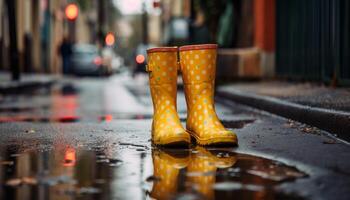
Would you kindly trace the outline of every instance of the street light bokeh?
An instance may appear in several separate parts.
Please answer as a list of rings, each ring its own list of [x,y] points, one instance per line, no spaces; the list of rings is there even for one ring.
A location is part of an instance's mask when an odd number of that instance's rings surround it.
[[[67,5],[66,9],[65,10],[65,14],[68,20],[74,21],[78,16],[79,10],[77,5],[72,3],[72,4]]]
[[[145,59],[144,55],[140,55],[142,54],[136,56],[136,61],[139,65],[140,64],[144,63]]]
[[[113,33],[108,33],[105,38],[105,42],[107,46],[111,46],[114,45],[115,41],[115,37]]]

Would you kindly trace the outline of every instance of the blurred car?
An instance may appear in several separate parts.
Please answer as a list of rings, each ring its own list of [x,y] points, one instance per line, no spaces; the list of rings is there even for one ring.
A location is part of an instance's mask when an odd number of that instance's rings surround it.
[[[101,56],[98,54],[98,50],[96,46],[91,44],[77,44],[73,46],[73,51],[71,63],[71,70],[72,74],[80,76],[97,76],[108,75],[108,71],[107,67],[103,64],[103,60]]]

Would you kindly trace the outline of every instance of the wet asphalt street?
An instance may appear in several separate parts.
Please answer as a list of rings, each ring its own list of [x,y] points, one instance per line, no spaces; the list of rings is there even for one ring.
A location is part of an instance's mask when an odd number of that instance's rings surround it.
[[[118,75],[106,79],[96,78],[66,78],[50,88],[34,90],[14,95],[4,95],[0,97],[0,199],[173,199],[345,199],[350,199],[350,145],[329,136],[326,132],[264,112],[240,105],[224,99],[217,99],[216,109],[225,126],[237,132],[239,140],[239,148],[205,148],[193,145],[190,149],[160,149],[150,146],[150,131],[152,112],[152,106],[147,84],[143,78],[133,79],[126,75]],[[186,106],[183,93],[178,93],[178,109],[182,122],[186,120]]]

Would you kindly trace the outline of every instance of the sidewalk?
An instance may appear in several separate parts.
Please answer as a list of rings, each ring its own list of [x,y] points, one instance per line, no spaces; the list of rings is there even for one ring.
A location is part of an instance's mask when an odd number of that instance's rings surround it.
[[[287,82],[272,81],[268,82],[240,83],[226,85],[218,87],[217,94],[220,97],[224,97],[237,102],[244,104],[279,115],[288,118],[308,124],[328,131],[346,140],[350,141],[350,88],[333,88],[307,83],[295,83]]]
[[[3,94],[11,94],[26,90],[29,90],[33,88],[40,87],[46,87],[51,85],[59,79],[60,78],[56,75],[40,74],[21,74],[21,78],[20,81],[12,81],[11,78],[11,74],[6,72],[0,72],[0,93]]]

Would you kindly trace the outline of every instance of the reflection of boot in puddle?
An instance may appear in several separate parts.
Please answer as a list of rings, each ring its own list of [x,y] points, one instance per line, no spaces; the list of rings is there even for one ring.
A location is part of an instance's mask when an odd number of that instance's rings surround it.
[[[152,190],[150,194],[151,197],[159,200],[164,199],[169,199],[174,195],[179,192],[178,183],[180,170],[186,167],[189,161],[189,153],[186,151],[164,151],[156,149],[157,150],[153,150],[152,154],[154,170],[154,175],[155,179]]]
[[[193,185],[195,190],[197,191],[207,199],[213,199],[215,198],[214,194],[213,185],[216,181],[216,175],[217,169],[224,168],[228,168],[232,166],[236,163],[237,159],[236,157],[229,153],[224,151],[220,151],[216,156],[209,151],[202,147],[197,146],[196,149],[197,153],[191,155],[191,161],[188,166],[187,170],[188,174],[187,173],[188,178],[187,180]]]

